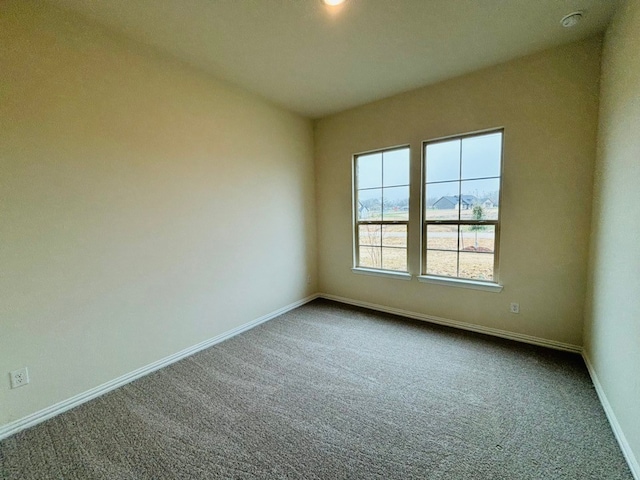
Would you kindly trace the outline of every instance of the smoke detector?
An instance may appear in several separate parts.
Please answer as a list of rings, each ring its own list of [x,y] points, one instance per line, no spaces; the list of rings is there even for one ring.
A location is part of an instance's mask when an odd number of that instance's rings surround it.
[[[561,19],[562,26],[566,28],[570,28],[575,26],[582,20],[584,13],[583,11],[577,11],[566,15]]]

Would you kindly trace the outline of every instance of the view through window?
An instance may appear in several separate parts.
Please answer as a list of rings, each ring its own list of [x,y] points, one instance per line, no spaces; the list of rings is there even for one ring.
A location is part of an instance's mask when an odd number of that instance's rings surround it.
[[[355,267],[407,272],[407,245],[409,214],[410,154],[409,147],[402,147],[355,155],[354,160]]]
[[[467,135],[424,143],[424,168],[423,203],[424,207],[423,240],[423,274],[493,282],[497,282],[497,248],[499,236],[499,220],[503,132],[499,131]]]

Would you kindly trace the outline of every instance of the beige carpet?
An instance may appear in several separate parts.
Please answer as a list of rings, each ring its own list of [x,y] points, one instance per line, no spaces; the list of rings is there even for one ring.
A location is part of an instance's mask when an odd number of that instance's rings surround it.
[[[453,330],[318,300],[8,439],[0,443],[0,479],[204,479],[209,478],[388,479],[632,479],[579,356]]]

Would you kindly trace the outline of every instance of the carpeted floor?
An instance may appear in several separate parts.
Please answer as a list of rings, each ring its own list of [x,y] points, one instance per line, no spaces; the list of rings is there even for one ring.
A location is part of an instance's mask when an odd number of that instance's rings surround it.
[[[349,478],[417,479],[632,479],[631,475],[616,442],[583,363],[579,356],[426,324],[319,300],[123,387],[0,443],[0,479],[161,479],[262,478],[336,479]]]

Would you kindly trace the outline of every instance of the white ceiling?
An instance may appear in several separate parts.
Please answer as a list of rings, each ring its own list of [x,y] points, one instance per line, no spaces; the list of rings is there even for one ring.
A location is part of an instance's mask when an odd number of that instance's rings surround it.
[[[49,0],[62,7],[73,10],[131,38],[169,53],[219,78],[256,93],[284,107],[309,117],[316,118],[557,45],[587,37],[605,29],[618,0],[349,0],[340,8],[327,7],[317,0]],[[572,30],[560,26],[562,16],[575,10],[585,10],[584,21]]]

